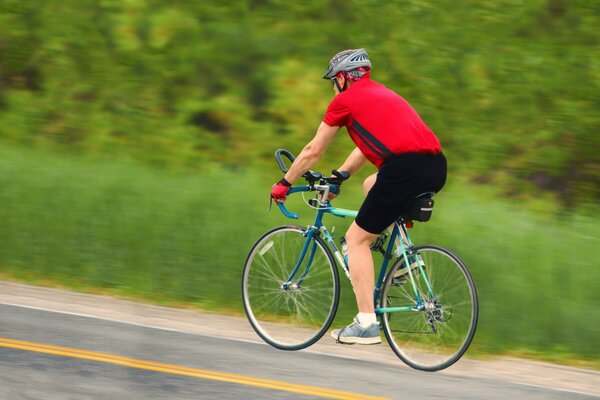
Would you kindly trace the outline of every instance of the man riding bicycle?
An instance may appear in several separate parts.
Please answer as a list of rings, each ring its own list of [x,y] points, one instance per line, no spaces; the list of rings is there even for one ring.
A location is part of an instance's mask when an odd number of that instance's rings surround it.
[[[412,199],[425,192],[438,192],[446,183],[447,164],[439,140],[405,99],[383,85],[370,79],[371,63],[365,49],[350,49],[338,53],[333,57],[323,78],[332,81],[335,96],[329,105],[315,136],[303,149],[282,179],[272,188],[271,195],[276,201],[284,202],[290,186],[319,161],[341,127],[345,126],[356,147],[338,170],[354,175],[369,161],[378,168],[378,172],[365,179],[363,186],[366,197],[355,220],[345,235],[348,251],[348,263],[359,312],[351,325],[332,331],[332,336],[342,343],[376,344],[381,342],[379,324],[375,314],[373,301],[374,281],[374,264],[370,249],[371,243],[404,212]]]

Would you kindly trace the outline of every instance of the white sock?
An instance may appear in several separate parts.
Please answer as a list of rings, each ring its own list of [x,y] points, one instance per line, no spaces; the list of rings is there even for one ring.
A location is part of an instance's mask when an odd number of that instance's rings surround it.
[[[366,328],[372,324],[377,322],[376,314],[374,313],[367,313],[359,312],[357,316],[358,321],[360,324],[362,328]]]

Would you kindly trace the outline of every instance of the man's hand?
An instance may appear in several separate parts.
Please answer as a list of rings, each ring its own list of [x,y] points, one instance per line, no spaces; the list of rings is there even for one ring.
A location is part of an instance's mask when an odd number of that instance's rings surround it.
[[[332,175],[328,180],[330,184],[330,189],[327,200],[331,201],[339,195],[341,191],[341,185],[343,181],[349,179],[350,175],[347,171],[339,169],[341,170],[333,170]]]
[[[341,186],[338,184],[332,184],[331,186],[330,184],[330,189],[327,200],[331,201],[332,200],[338,196],[341,190]]]
[[[271,197],[277,201],[278,202],[285,202],[287,195],[288,192],[291,186],[285,179],[282,179],[282,180],[274,185],[273,186],[271,192]]]

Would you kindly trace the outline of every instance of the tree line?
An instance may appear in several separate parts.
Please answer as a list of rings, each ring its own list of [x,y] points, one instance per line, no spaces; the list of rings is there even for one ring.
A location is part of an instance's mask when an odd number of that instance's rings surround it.
[[[125,157],[164,167],[196,170],[214,162],[233,168],[264,166],[278,146],[296,151],[312,137],[333,94],[330,85],[320,79],[331,56],[344,48],[366,47],[373,63],[372,76],[409,100],[443,142],[453,171],[475,181],[499,185],[507,195],[528,198],[542,191],[553,193],[567,205],[600,201],[600,117],[600,71],[599,42],[600,4],[591,0],[497,0],[438,1],[318,0],[291,2],[280,0],[248,0],[235,2],[166,0],[5,0],[0,3],[0,143],[47,148],[102,157]],[[339,160],[351,149],[350,140],[338,140],[330,155]]]

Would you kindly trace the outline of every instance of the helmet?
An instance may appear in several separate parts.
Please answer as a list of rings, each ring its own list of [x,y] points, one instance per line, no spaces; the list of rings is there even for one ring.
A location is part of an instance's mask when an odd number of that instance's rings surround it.
[[[367,52],[364,48],[359,49],[350,49],[339,52],[331,59],[327,70],[322,79],[332,79],[340,72],[347,72],[352,71],[353,78],[360,78],[366,71],[371,69],[371,64]],[[353,71],[362,67],[362,71]]]

